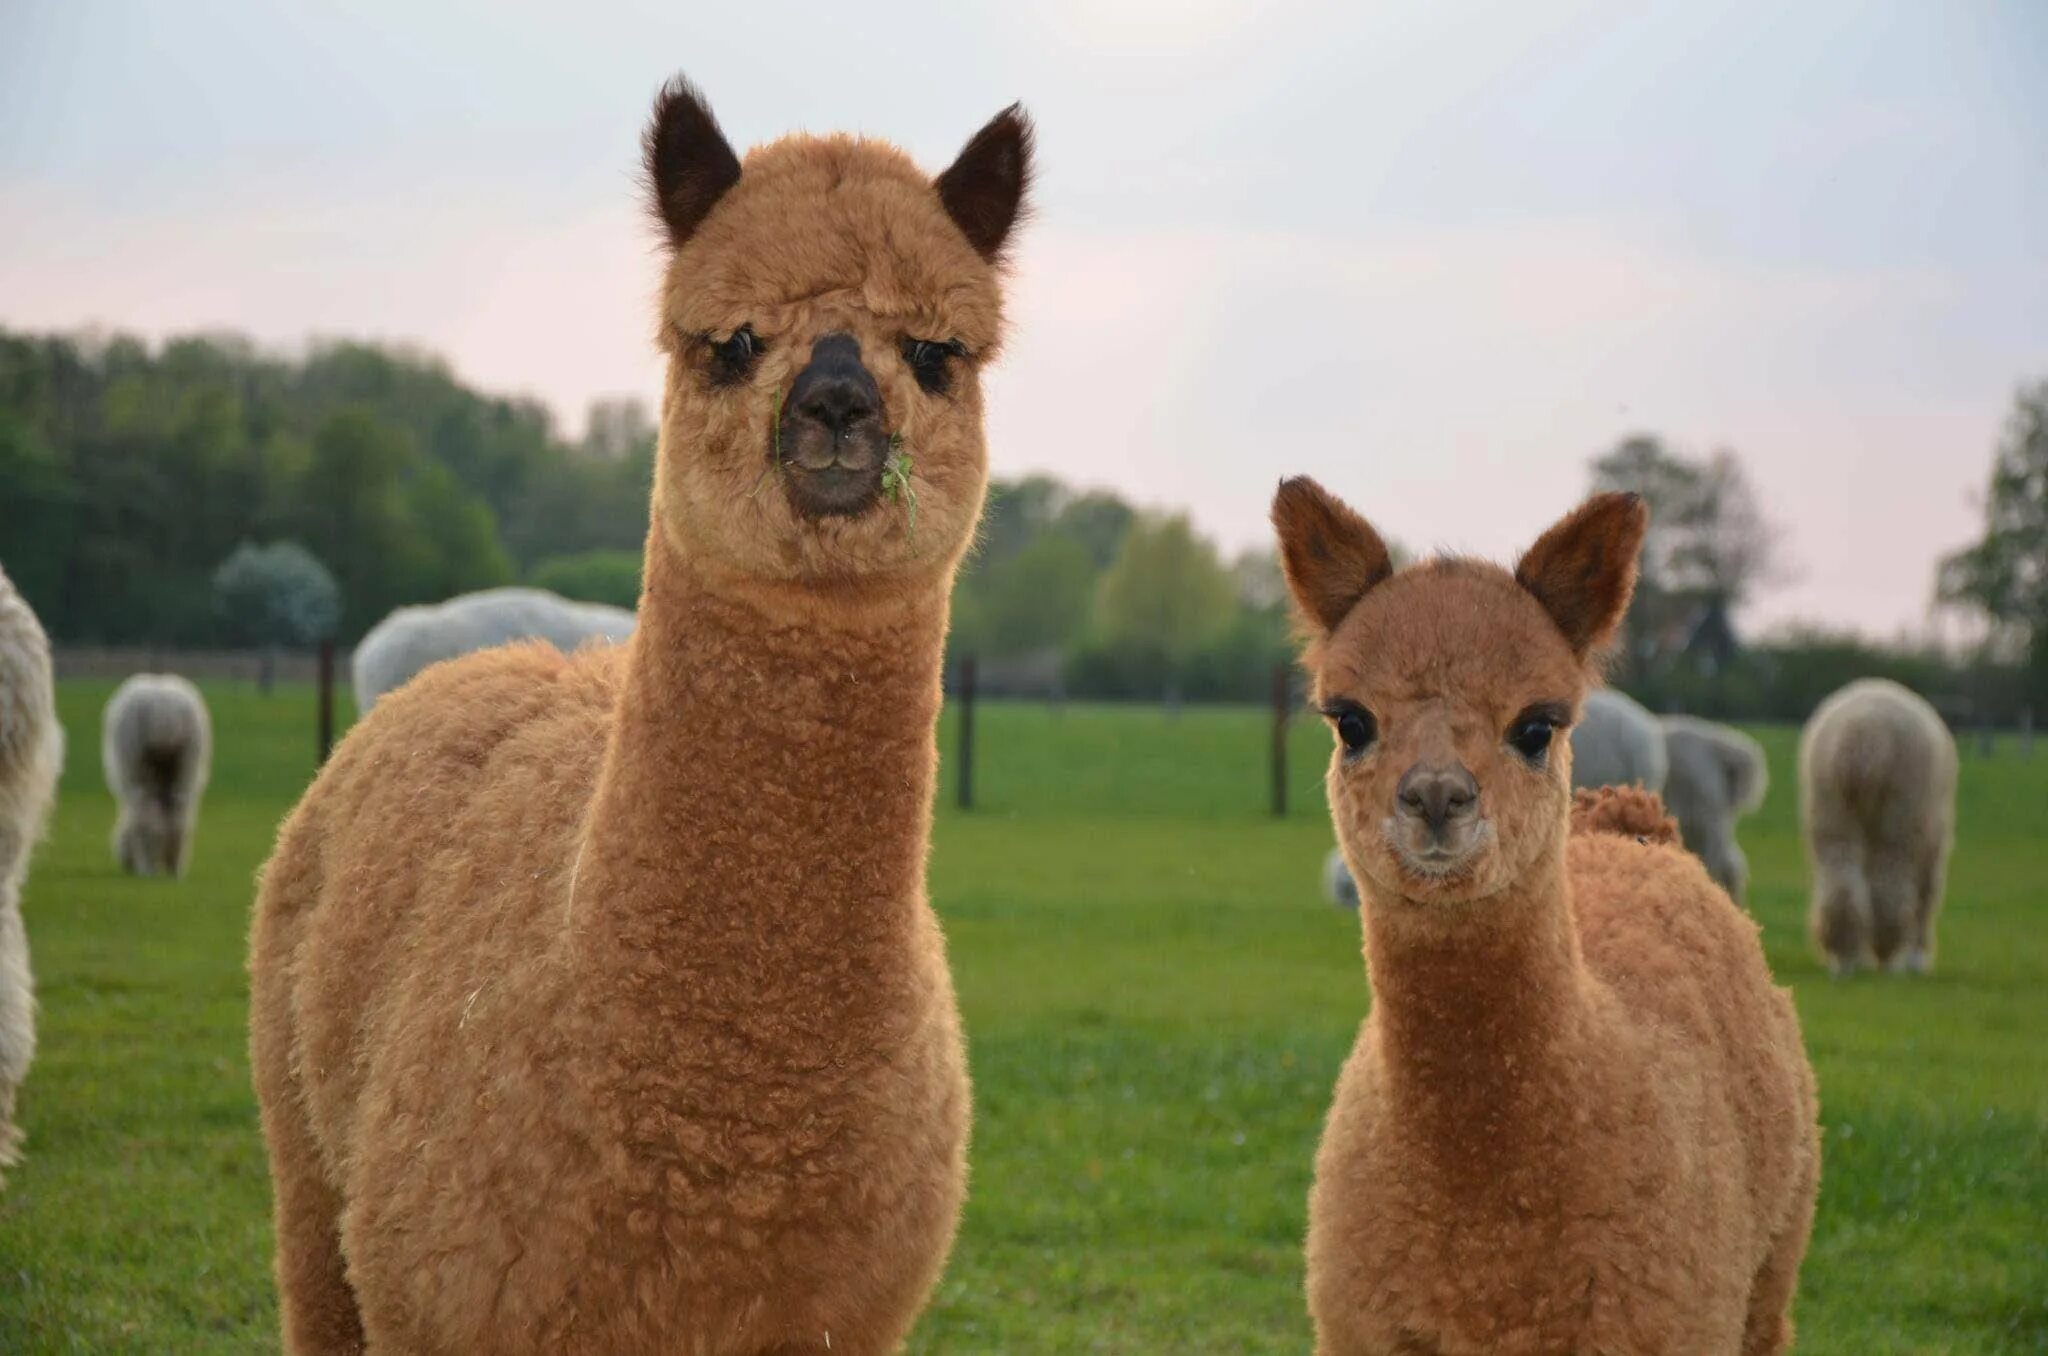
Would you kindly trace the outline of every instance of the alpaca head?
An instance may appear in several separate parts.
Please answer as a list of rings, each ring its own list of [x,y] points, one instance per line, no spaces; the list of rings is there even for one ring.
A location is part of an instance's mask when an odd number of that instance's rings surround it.
[[[1648,514],[1633,494],[1598,495],[1548,530],[1510,572],[1485,562],[1443,557],[1394,573],[1384,542],[1364,519],[1307,477],[1283,481],[1272,507],[1285,571],[1307,638],[1306,658],[1318,704],[1338,740],[1328,780],[1336,830],[1369,898],[1444,904],[1496,896],[1562,843],[1571,798],[1568,730],[1597,675],[1599,658],[1626,610]]]
[[[795,135],[735,156],[697,90],[678,78],[662,91],[644,142],[647,172],[669,259],[660,304],[660,341],[668,360],[655,495],[657,522],[678,552],[700,566],[754,581],[802,584],[944,579],[970,541],[987,482],[980,370],[995,354],[1002,332],[1001,273],[1011,229],[1022,212],[1030,167],[1031,125],[1017,107],[999,113],[934,180],[889,144],[851,137]]]

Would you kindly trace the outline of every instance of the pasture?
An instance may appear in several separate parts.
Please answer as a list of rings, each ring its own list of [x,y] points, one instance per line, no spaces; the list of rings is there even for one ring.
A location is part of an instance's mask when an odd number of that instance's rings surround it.
[[[971,1045],[977,1104],[972,1197],[948,1274],[910,1349],[920,1353],[1303,1353],[1310,1341],[1300,1290],[1300,1243],[1312,1153],[1335,1073],[1367,1005],[1356,921],[1319,898],[1318,867],[1330,837],[1318,787],[1329,736],[1306,716],[1293,731],[1291,816],[1268,817],[1261,712],[985,705],[978,712],[977,811],[940,806],[931,889],[947,928]],[[0,1195],[0,1352],[275,1352],[266,1173],[246,1071],[244,936],[252,874],[312,766],[311,694],[212,686],[217,758],[189,878],[179,883],[123,879],[105,845],[114,810],[97,769],[98,712],[112,684],[73,681],[60,692],[70,751],[55,827],[30,876],[26,907],[42,1001],[41,1052],[22,1097],[29,1156]],[[1831,982],[1803,942],[1804,870],[1795,825],[1791,730],[1764,729],[1774,780],[1765,809],[1743,829],[1768,950],[1781,981],[1793,986],[1820,1080],[1826,1137],[1822,1203],[1797,1309],[1804,1353],[2011,1352],[2048,1350],[2048,753],[1964,757],[1957,847],[1934,977]]]

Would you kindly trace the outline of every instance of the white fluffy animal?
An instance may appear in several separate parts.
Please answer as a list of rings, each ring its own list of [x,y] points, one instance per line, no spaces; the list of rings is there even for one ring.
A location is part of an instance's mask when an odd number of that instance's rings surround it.
[[[1936,918],[1941,905],[1954,826],[1957,753],[1953,736],[1932,706],[1905,687],[1884,679],[1861,679],[1828,697],[1809,719],[1802,734],[1799,757],[1802,821],[1814,881],[1809,920],[1814,944],[1838,977],[1869,963],[1921,974],[1933,966]]]
[[[166,674],[140,674],[125,680],[106,704],[103,723],[102,760],[106,780],[119,806],[112,847],[123,869],[135,875],[182,875],[189,855],[200,803],[210,771],[212,744],[209,712],[197,688],[181,676]]]
[[[1768,772],[1763,748],[1755,739],[1731,727],[1692,717],[1661,717],[1668,771],[1662,794],[1666,808],[1676,818],[1686,848],[1700,858],[1715,881],[1739,903],[1744,901],[1748,876],[1747,860],[1736,839],[1737,819],[1760,808],[1768,787]]]
[[[566,653],[593,639],[615,644],[632,635],[636,614],[618,607],[573,601],[543,590],[508,586],[461,595],[440,603],[397,608],[370,630],[353,651],[351,675],[358,711],[366,713],[376,701],[434,663],[521,640],[542,639]]]
[[[35,1046],[35,1000],[28,945],[21,910],[21,895],[31,850],[45,823],[62,762],[63,736],[55,715],[52,667],[47,637],[34,614],[0,569],[0,1169],[17,1162],[21,1134],[13,1119],[16,1095],[31,1062]]]
[[[1654,715],[1633,699],[1614,689],[1596,689],[1585,698],[1580,721],[1570,731],[1573,789],[1635,784],[1661,795],[1667,779],[1668,767],[1663,731]]]

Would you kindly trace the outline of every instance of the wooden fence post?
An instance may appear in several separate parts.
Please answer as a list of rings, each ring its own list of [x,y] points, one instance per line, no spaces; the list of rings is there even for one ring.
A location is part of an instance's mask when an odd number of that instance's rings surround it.
[[[971,655],[961,659],[958,672],[960,709],[957,798],[960,810],[971,810],[973,806],[974,707],[976,694],[977,660]]]
[[[323,766],[328,759],[334,743],[334,683],[335,643],[331,638],[320,641],[318,656],[318,765]]]

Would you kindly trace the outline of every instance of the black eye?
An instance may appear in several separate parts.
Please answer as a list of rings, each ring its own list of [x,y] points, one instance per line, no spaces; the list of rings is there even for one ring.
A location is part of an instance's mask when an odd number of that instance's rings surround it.
[[[938,341],[911,338],[902,340],[901,353],[922,389],[931,394],[943,395],[951,388],[950,359],[965,356],[966,348],[959,340]]]
[[[1519,755],[1532,764],[1540,763],[1553,740],[1559,723],[1554,715],[1547,711],[1523,714],[1508,728],[1506,741]]]
[[[704,341],[710,351],[709,380],[714,387],[730,386],[745,381],[751,374],[761,354],[766,351],[767,344],[758,337],[749,325],[742,325],[726,339],[718,340],[706,335]]]
[[[1326,708],[1324,714],[1331,719],[1340,740],[1348,754],[1356,754],[1368,748],[1377,738],[1377,724],[1371,712],[1350,702]]]

